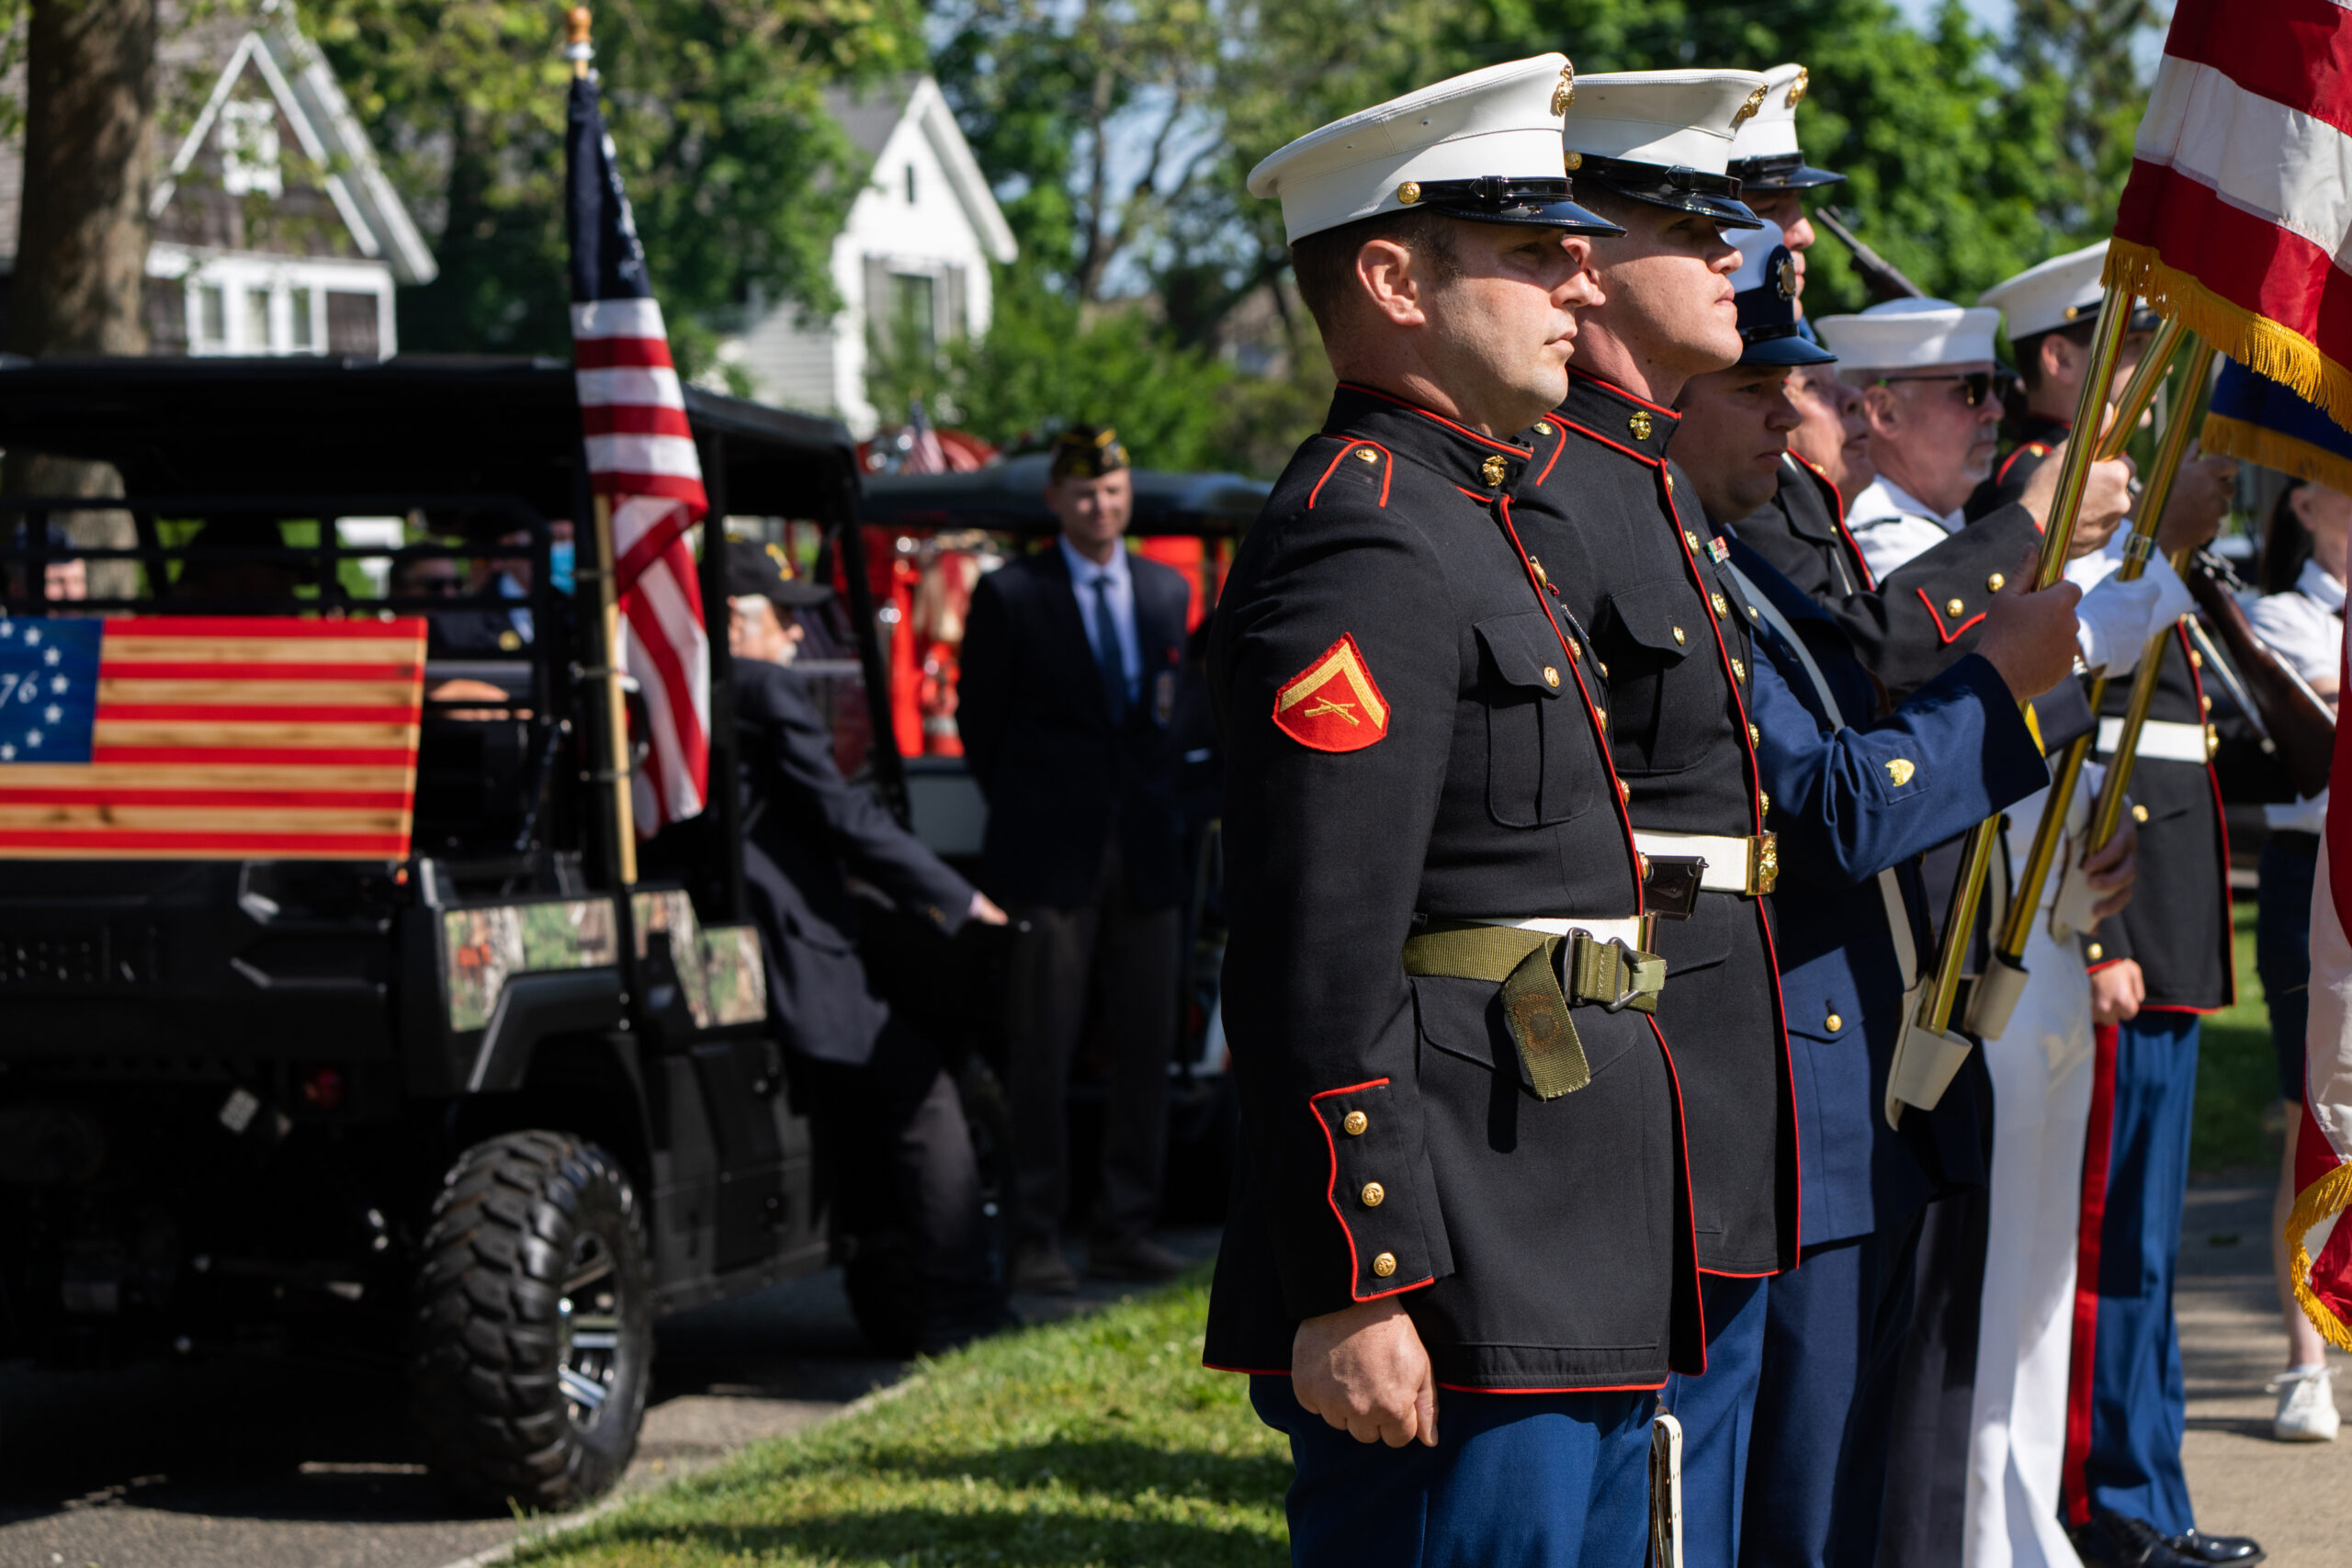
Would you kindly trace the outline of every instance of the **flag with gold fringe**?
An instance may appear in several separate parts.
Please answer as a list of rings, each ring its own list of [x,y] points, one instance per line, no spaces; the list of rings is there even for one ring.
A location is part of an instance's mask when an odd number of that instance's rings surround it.
[[[2352,235],[2352,11],[2333,0],[2179,0],[2140,130],[2106,268],[2107,283],[2132,290],[2168,318],[2180,320],[2229,357],[2285,386],[2352,429],[2352,278],[2342,261]]]
[[[2304,1093],[2295,1152],[2296,1199],[2285,1232],[2293,1289],[2303,1310],[2327,1340],[2352,1351],[2352,1227],[2342,1221],[2352,1201],[2352,730],[2337,727],[2328,807],[2311,918],[2311,979]]]
[[[2281,385],[2233,362],[2222,366],[2199,438],[2204,452],[2238,458],[2352,494],[2352,434],[2315,405]]]

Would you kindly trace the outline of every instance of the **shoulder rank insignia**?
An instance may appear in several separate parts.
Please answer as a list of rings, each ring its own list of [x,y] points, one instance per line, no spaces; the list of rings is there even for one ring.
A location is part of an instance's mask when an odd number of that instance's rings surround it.
[[[1390,713],[1351,634],[1344,635],[1306,670],[1284,684],[1276,695],[1272,716],[1277,727],[1301,744],[1317,750],[1342,752],[1367,748],[1385,736]]]

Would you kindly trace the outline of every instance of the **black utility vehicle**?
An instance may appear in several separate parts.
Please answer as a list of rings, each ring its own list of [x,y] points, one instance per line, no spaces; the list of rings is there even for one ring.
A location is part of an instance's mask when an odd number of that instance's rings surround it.
[[[309,624],[502,616],[498,637],[457,658],[425,657],[407,850],[353,859],[217,858],[163,835],[157,858],[94,858],[73,848],[109,810],[7,785],[26,754],[0,761],[0,1353],[112,1360],[145,1353],[399,1356],[435,1467],[465,1494],[548,1509],[607,1486],[634,1450],[656,1317],[824,1265],[807,1127],[789,1109],[741,892],[734,792],[647,851],[640,880],[622,886],[602,628],[590,574],[589,501],[570,367],[549,361],[402,359],[384,363],[178,359],[0,364],[0,446],[115,464],[136,540],[116,551],[75,549],[94,576],[136,581],[135,594],[66,605],[40,597],[54,523],[87,502],[0,501],[0,626],[130,644],[130,616],[269,615]],[[854,527],[858,493],[854,444],[838,424],[687,390],[713,510]],[[527,597],[499,604],[368,593],[355,586],[419,513],[467,541],[439,554],[529,562]],[[231,550],[226,559],[266,570],[226,598],[186,573],[197,524],[282,522],[284,545]],[[154,796],[158,821],[207,822],[236,781],[211,773]],[[129,664],[101,666],[95,747],[140,710]],[[713,646],[713,781],[734,776],[724,631]],[[855,549],[844,575],[869,693],[884,687]],[[550,591],[550,540],[579,519],[579,599]],[[266,671],[223,668],[219,703],[268,702]],[[707,606],[724,604],[711,550],[701,586]]]

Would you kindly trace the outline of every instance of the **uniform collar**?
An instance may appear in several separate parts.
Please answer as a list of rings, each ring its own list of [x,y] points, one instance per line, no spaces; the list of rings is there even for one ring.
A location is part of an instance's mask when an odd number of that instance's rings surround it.
[[[1490,438],[1394,394],[1344,381],[1337,387],[1323,433],[1343,439],[1352,437],[1377,443],[1396,455],[1435,471],[1467,491],[1483,494],[1505,494],[1526,468],[1533,454],[1529,446]]]
[[[1084,556],[1071,545],[1067,536],[1057,534],[1057,542],[1073,584],[1090,586],[1096,577],[1107,578],[1114,589],[1125,589],[1128,575],[1124,543],[1114,551],[1109,561],[1098,563]]]
[[[2346,586],[2333,577],[2314,559],[2306,559],[2295,583],[2295,591],[2312,601],[2324,610],[2338,615],[2344,614],[2346,597]]]
[[[1570,368],[1569,392],[1556,412],[1566,424],[1655,466],[1666,462],[1668,446],[1679,422],[1678,413],[1639,398],[1601,378]]]
[[[2040,413],[2029,412],[2018,421],[2016,429],[2018,445],[2036,443],[2053,446],[2068,438],[2072,431],[2072,423]]]
[[[1848,508],[1847,522],[1851,527],[1895,517],[1909,516],[1933,521],[1948,532],[1958,532],[1965,524],[1964,507],[1947,513],[1939,513],[1882,474],[1857,495]]]

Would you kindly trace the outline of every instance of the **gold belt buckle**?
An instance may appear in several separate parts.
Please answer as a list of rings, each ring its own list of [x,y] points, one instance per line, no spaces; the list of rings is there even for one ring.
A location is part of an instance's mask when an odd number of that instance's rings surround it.
[[[1777,835],[1770,830],[1748,839],[1748,862],[1746,879],[1750,896],[1763,896],[1771,894],[1776,886],[1779,869],[1777,855]]]

